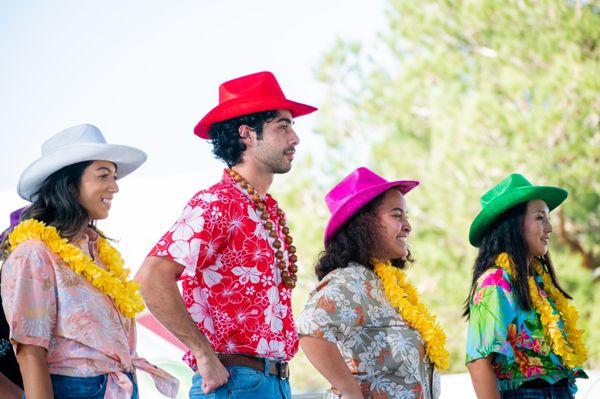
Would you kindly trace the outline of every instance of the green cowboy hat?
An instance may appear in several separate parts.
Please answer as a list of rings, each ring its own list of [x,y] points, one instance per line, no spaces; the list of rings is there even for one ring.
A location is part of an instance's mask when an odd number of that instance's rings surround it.
[[[550,186],[533,186],[525,177],[520,174],[511,174],[494,187],[489,190],[481,197],[480,201],[482,208],[471,224],[469,234],[469,242],[475,247],[479,247],[483,238],[491,224],[503,213],[507,210],[516,205],[530,200],[539,199],[543,200],[551,211],[563,202],[568,197],[568,192],[562,188]]]

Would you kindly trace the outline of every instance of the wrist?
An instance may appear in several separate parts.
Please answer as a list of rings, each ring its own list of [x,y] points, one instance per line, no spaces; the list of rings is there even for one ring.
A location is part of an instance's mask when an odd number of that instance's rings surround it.
[[[209,363],[217,358],[216,354],[210,346],[199,346],[195,348],[190,348],[199,366],[203,364]]]
[[[362,396],[362,394],[359,383],[355,380],[351,380],[353,381],[348,381],[336,387],[336,389],[342,397],[355,397],[358,395]]]

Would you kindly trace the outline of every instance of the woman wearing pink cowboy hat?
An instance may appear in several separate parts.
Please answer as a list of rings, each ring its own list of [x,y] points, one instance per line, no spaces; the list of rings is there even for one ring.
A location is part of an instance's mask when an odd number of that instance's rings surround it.
[[[420,183],[416,181],[387,181],[367,168],[361,167],[354,171],[335,186],[327,195],[325,199],[331,214],[324,236],[325,249],[320,255],[315,270],[320,283],[310,295],[308,302],[298,321],[301,347],[311,362],[332,385],[325,398],[361,399],[366,398],[411,398],[434,399],[440,396],[440,383],[438,369],[447,368],[449,354],[445,349],[445,336],[435,320],[419,300],[417,290],[406,281],[404,270],[411,255],[406,241],[411,231],[405,195]]]

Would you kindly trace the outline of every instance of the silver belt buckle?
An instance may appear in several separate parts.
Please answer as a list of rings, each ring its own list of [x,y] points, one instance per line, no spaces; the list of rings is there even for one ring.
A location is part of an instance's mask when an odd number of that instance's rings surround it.
[[[283,380],[288,380],[290,375],[289,370],[289,364],[286,362],[278,362],[277,365],[277,377]]]

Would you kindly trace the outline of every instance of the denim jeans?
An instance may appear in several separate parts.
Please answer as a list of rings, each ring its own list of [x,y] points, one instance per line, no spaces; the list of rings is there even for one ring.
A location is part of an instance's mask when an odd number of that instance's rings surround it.
[[[236,366],[226,367],[230,375],[227,383],[209,394],[204,394],[202,390],[202,378],[197,372],[192,379],[192,386],[189,393],[189,399],[264,399],[268,398],[283,399],[291,399],[291,389],[288,380],[281,379],[274,375],[256,370],[252,368]],[[265,368],[268,370],[268,361]]]
[[[76,377],[50,374],[55,399],[100,399],[104,398],[107,385],[108,374],[91,377]],[[126,373],[133,384],[133,393],[131,399],[138,399],[138,388],[132,374]],[[25,394],[22,399],[26,399]]]
[[[502,392],[501,397],[503,399],[573,399],[574,396],[567,387],[557,387],[555,388],[528,388],[511,390]]]

